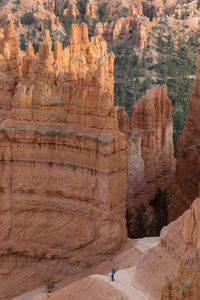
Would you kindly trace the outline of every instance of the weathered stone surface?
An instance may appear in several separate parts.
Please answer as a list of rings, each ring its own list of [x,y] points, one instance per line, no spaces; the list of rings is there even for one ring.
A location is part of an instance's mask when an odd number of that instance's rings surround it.
[[[183,214],[182,227],[182,231],[185,242],[191,244],[195,245],[195,246],[199,252],[200,250],[200,225],[199,221],[200,217],[200,198],[197,198],[193,203],[189,209]]]
[[[106,53],[106,43],[95,37],[88,41],[87,25],[72,25],[69,47],[63,50],[60,43],[56,42],[53,53],[48,31],[44,36],[44,42],[39,45],[39,55],[35,55],[30,43],[23,59],[21,74],[13,98],[13,107],[9,118],[0,125],[0,212],[0,237],[1,245],[0,292],[1,296],[10,296],[49,280],[54,281],[89,264],[97,263],[103,255],[116,251],[126,238],[125,213],[125,204],[127,155],[126,136],[118,130],[117,109],[113,105],[113,65],[114,55]],[[23,286],[18,283],[26,277]],[[14,273],[8,271],[14,268]],[[12,290],[7,287],[12,285]]]
[[[185,300],[183,299],[192,300],[196,300],[200,298],[199,284],[200,280],[200,262],[196,259],[191,259],[181,264],[178,270],[176,277],[171,281],[166,277],[162,287],[161,296],[160,300],[171,300],[176,299]]]
[[[12,21],[7,21],[5,25],[4,29],[0,36],[0,123],[7,118],[9,110],[11,109],[12,97],[14,93],[15,85],[19,77],[20,69],[21,58],[20,53],[18,40]]]
[[[200,198],[197,198],[193,203],[189,209],[177,220],[171,223],[167,227],[163,229],[161,234],[162,242],[163,247],[175,257],[176,257],[177,261],[181,262],[177,274],[173,280],[168,280],[167,277],[163,283],[161,294],[161,300],[186,299],[195,300],[200,298],[199,284],[200,276],[200,263],[199,259],[200,249],[200,241],[199,237],[200,229],[199,223],[200,211]]]
[[[132,105],[131,112],[128,145],[129,152],[128,157],[128,179],[127,202],[128,213],[133,216],[135,211],[142,203],[148,205],[150,201],[154,198],[157,188],[166,189],[168,190],[173,180],[175,161],[173,155],[173,142],[172,135],[173,131],[172,112],[171,102],[167,95],[167,87],[155,87],[146,92],[145,96]]]
[[[199,148],[200,140],[200,92],[199,88],[200,82],[200,58],[198,58],[197,65],[196,79],[193,85],[192,95],[189,101],[188,110],[188,114],[185,126],[182,133],[179,138],[177,147],[178,151],[176,174],[176,185],[173,190],[171,202],[170,216],[170,220],[174,219],[181,214],[188,208],[195,198],[199,196],[200,168]]]

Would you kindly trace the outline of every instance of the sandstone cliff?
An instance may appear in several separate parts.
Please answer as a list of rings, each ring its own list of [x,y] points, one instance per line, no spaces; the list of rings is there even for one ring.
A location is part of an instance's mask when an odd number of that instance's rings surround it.
[[[200,230],[199,226],[200,208],[200,198],[197,198],[193,203],[189,209],[179,218],[179,220],[172,223],[171,228],[173,227],[174,229],[172,232],[176,232],[176,235],[174,235],[169,231],[163,235],[163,246],[174,255],[181,261],[178,271],[174,279],[170,280],[167,278],[164,280],[161,293],[161,300],[185,299],[192,300],[196,300],[200,298],[199,284],[200,276],[200,265],[199,256],[200,252],[199,235]],[[179,230],[179,234],[177,235],[178,230]]]
[[[85,266],[96,263],[106,254],[116,251],[126,238],[125,213],[126,171],[127,165],[126,136],[118,130],[117,110],[113,105],[113,53],[107,54],[106,43],[96,38],[88,39],[87,25],[72,25],[69,46],[63,50],[59,42],[55,43],[53,52],[49,32],[45,33],[44,40],[39,47],[39,54],[35,55],[30,43],[23,58],[20,76],[14,93],[11,114],[0,126],[0,137],[1,141],[0,152],[0,197],[1,201],[0,228],[1,247],[0,252],[0,286],[1,296],[9,297],[43,282],[60,280],[65,274],[73,273]]]
[[[200,59],[199,57],[197,63],[197,67],[196,78],[193,87],[192,94],[188,106],[188,114],[185,126],[182,133],[179,138],[177,147],[178,149],[178,153],[176,173],[176,181],[177,183],[173,190],[172,195],[170,214],[170,220],[174,219],[182,213],[188,208],[195,198],[199,196],[200,169],[199,149],[200,135],[200,104],[199,106],[200,94],[199,88],[200,80]]]
[[[156,192],[159,187],[163,190],[169,189],[173,181],[175,163],[173,155],[173,142],[172,135],[173,131],[172,110],[171,102],[167,95],[167,87],[154,87],[146,92],[146,94],[135,103],[132,105],[131,112],[128,145],[128,178],[127,201],[127,207],[129,215],[131,218],[130,223],[133,223],[134,213],[135,211],[142,203],[149,207],[150,200],[153,200]],[[124,118],[120,117],[119,126]],[[123,126],[126,128],[126,121]]]

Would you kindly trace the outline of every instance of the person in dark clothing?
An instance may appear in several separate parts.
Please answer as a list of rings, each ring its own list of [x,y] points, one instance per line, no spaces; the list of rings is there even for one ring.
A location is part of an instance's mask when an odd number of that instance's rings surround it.
[[[116,272],[114,268],[113,267],[111,274],[111,280],[114,281],[114,276],[115,272]]]

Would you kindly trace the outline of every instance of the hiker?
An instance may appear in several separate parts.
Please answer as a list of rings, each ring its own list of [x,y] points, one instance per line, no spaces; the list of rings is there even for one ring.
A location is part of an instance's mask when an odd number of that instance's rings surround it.
[[[115,272],[116,272],[114,268],[112,269],[111,278],[113,282],[114,280],[114,276]]]

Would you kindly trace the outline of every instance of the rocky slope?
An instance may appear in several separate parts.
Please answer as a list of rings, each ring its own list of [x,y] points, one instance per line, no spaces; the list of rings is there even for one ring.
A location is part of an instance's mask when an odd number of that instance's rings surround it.
[[[135,44],[141,51],[147,43],[149,35],[153,27],[159,24],[160,19],[167,16],[171,18],[170,23],[176,21],[180,28],[179,20],[191,20],[188,24],[191,33],[196,21],[200,16],[199,10],[197,8],[197,0],[191,1],[185,1],[169,0],[164,2],[155,0],[150,2],[138,0],[136,2],[112,0],[113,1],[101,0],[100,1],[94,0],[40,0],[36,1],[28,0],[18,0],[14,1],[8,0],[2,0],[0,4],[0,9],[1,25],[3,26],[7,17],[11,18],[15,24],[19,37],[22,35],[26,42],[31,41],[37,44],[42,35],[43,29],[50,29],[53,40],[57,38],[63,43],[68,34],[72,23],[77,22],[87,22],[91,30],[97,36],[103,36],[106,41],[110,44],[120,44],[126,41],[135,39]],[[131,34],[135,31],[135,37]]]
[[[199,116],[200,110],[199,101],[200,97],[199,88],[200,64],[200,57],[197,63],[197,68],[196,79],[193,86],[192,95],[190,99],[188,108],[189,110],[185,126],[183,132],[179,138],[178,145],[178,153],[176,173],[176,179],[177,183],[173,190],[172,200],[171,202],[170,219],[174,219],[186,210],[193,201],[199,194],[200,169],[199,152],[200,131],[199,126],[200,119]]]
[[[7,0],[3,0],[0,4],[0,25],[4,27],[7,17],[14,22],[19,39],[23,51],[29,41],[31,41],[36,49],[38,50],[38,42],[42,41],[42,36],[45,29],[51,29],[52,38],[57,39],[63,40],[65,36],[65,32],[63,27],[55,13],[55,1],[49,0],[40,0],[36,1],[28,0],[19,0],[13,1]],[[62,2],[64,7],[64,1],[62,1]]]
[[[88,39],[87,25],[73,25],[68,48],[63,50],[59,42],[55,43],[53,52],[49,32],[45,33],[43,42],[39,47],[39,54],[35,55],[31,44],[29,44],[20,69],[21,75],[16,83],[10,115],[0,126],[0,169],[1,182],[0,191],[1,206],[0,223],[0,238],[1,242],[0,257],[1,264],[0,273],[0,289],[2,297],[8,297],[47,281],[55,281],[86,266],[97,262],[106,254],[114,252],[119,248],[126,238],[125,214],[126,172],[127,166],[127,147],[126,136],[118,130],[117,110],[113,105],[113,65],[114,55],[106,52],[106,43],[96,38]],[[6,28],[13,28],[9,22]]]

